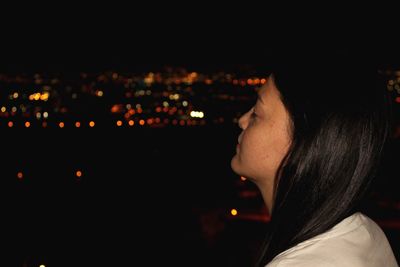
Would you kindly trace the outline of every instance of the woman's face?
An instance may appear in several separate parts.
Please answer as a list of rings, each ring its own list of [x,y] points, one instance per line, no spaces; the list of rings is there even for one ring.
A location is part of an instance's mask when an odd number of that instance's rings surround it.
[[[274,181],[277,170],[291,143],[290,122],[289,114],[280,99],[279,92],[275,85],[272,76],[258,91],[258,99],[255,105],[239,119],[239,127],[243,130],[239,136],[236,151],[236,155],[232,158],[231,165],[234,172],[251,180],[257,185],[261,192],[268,209],[271,211],[273,203],[272,202]]]

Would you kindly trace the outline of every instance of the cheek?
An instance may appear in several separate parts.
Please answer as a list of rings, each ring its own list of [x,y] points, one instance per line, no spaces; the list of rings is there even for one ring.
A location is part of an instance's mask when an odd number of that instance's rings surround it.
[[[270,147],[269,140],[268,136],[264,136],[260,139],[260,133],[255,132],[250,130],[245,133],[243,137],[239,155],[240,155],[240,159],[242,163],[246,167],[255,171],[260,171],[266,168],[268,164],[270,157],[271,157],[270,152]]]
[[[250,131],[245,133],[241,147],[240,156],[241,163],[251,171],[253,176],[266,177],[273,177],[288,149],[288,145],[287,136],[285,132],[274,131],[273,128],[269,128],[257,133]]]

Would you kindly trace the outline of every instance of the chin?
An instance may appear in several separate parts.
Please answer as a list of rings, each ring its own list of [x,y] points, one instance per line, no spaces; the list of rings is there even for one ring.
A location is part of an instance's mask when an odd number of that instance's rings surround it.
[[[243,176],[243,172],[242,174],[240,163],[239,160],[238,155],[236,155],[232,158],[231,163],[231,169],[238,175]]]
[[[236,174],[237,172],[237,168],[238,162],[237,155],[235,155],[231,160],[230,166],[231,164],[231,168]]]

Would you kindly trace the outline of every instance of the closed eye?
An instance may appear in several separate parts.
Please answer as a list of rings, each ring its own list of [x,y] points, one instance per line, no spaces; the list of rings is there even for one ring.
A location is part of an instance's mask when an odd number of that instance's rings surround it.
[[[257,117],[257,113],[255,112],[255,108],[253,108],[251,114],[251,118],[253,118]]]

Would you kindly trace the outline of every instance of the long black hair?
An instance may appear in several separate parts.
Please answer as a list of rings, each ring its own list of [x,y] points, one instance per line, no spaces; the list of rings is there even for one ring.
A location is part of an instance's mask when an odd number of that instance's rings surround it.
[[[282,101],[291,116],[292,144],[281,164],[275,181],[274,200],[269,231],[256,266],[264,266],[280,253],[304,241],[328,230],[345,218],[358,210],[361,202],[367,193],[371,182],[375,176],[391,129],[391,101],[385,85],[384,78],[380,76],[377,65],[337,55],[329,58],[322,57],[310,60],[304,57],[302,61],[283,61],[273,65],[271,77],[274,81],[280,93]]]

